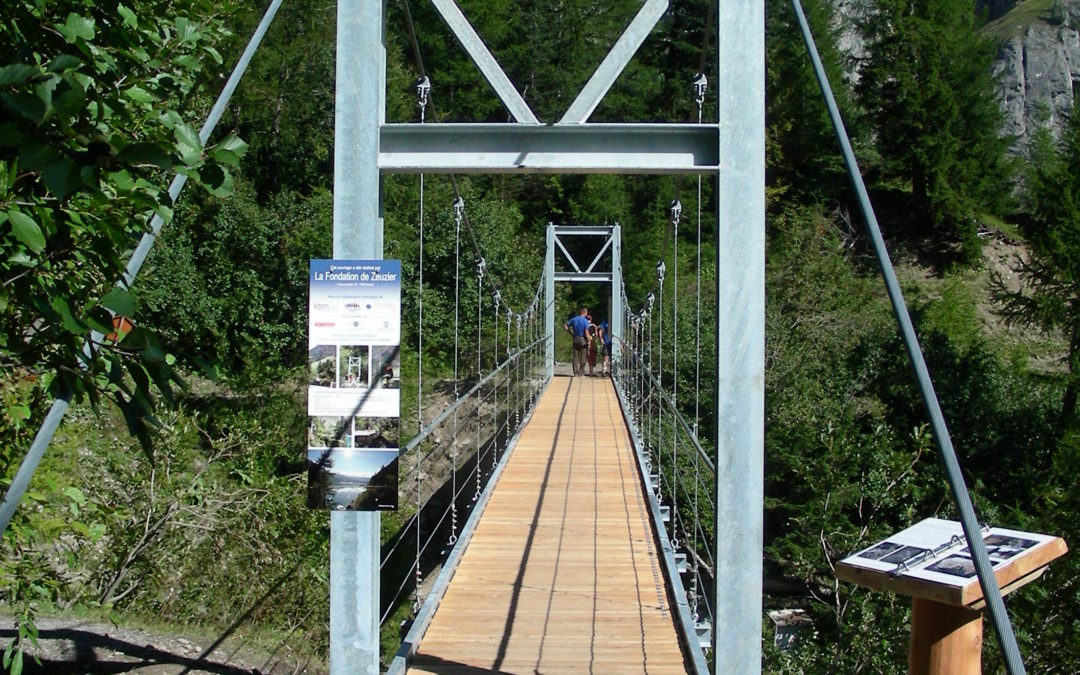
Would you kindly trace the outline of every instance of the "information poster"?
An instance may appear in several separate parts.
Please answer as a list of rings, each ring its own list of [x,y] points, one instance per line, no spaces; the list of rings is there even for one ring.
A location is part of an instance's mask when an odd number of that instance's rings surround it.
[[[397,509],[398,461],[400,434],[400,339],[401,307],[400,260],[310,260],[308,391],[308,507],[322,509],[364,511]]]
[[[914,525],[843,560],[842,564],[891,575],[954,586],[963,586],[976,579],[975,565],[959,522],[930,518]],[[1000,528],[986,527],[982,533],[992,567],[996,571],[1027,555],[1037,553],[1039,549],[1052,543],[1055,538],[1047,535]]]

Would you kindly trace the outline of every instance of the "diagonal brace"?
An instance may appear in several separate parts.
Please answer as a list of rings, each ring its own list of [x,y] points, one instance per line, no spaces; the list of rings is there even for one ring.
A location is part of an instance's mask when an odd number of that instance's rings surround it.
[[[481,39],[453,0],[431,0],[437,10],[484,76],[494,89],[496,93],[518,123],[539,124],[538,120]]]
[[[609,236],[606,240],[604,245],[595,257],[585,272],[587,273],[591,273],[604,254],[611,246],[613,241],[613,238]]]
[[[581,124],[585,123],[667,9],[669,4],[667,0],[646,0],[643,6],[581,91],[562,118],[559,124]]]
[[[574,268],[575,271],[580,273],[581,270],[574,258],[567,250],[557,235],[554,238],[554,240],[559,249],[561,250],[566,258]]]

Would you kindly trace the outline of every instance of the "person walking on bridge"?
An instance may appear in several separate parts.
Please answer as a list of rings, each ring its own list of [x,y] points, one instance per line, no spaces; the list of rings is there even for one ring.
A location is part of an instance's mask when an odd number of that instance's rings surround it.
[[[589,322],[587,318],[589,310],[585,307],[581,307],[577,315],[566,322],[565,328],[573,337],[573,371],[575,376],[583,376],[588,354],[590,340],[588,333]]]
[[[589,377],[595,376],[594,371],[597,357],[597,353],[599,346],[598,331],[598,327],[593,321],[593,317],[589,315],[585,317],[588,321],[587,335],[588,341],[588,359]]]
[[[606,319],[598,325],[598,330],[602,344],[603,355],[602,376],[611,376],[612,337],[609,324]]]

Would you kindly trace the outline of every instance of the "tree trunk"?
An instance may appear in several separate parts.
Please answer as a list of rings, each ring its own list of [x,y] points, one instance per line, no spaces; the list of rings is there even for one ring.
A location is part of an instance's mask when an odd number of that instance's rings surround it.
[[[1076,407],[1078,396],[1080,392],[1080,325],[1074,325],[1071,330],[1069,356],[1069,373],[1067,377],[1067,383],[1064,395],[1058,433],[1058,439],[1064,438],[1066,434],[1074,428],[1076,423]]]

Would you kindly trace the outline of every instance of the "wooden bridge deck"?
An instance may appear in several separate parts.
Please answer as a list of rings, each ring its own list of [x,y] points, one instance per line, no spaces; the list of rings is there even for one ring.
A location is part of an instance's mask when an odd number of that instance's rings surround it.
[[[610,380],[579,377],[554,379],[521,436],[457,570],[409,668],[410,673],[682,673],[686,671],[629,436]]]

